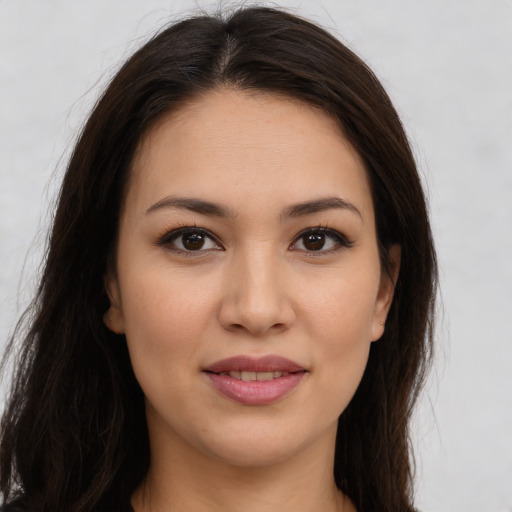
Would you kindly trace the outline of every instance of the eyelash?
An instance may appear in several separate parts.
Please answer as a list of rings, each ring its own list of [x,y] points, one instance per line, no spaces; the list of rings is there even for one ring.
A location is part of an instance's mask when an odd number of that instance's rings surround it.
[[[338,231],[324,226],[318,226],[313,228],[308,228],[300,232],[295,238],[291,246],[292,248],[297,245],[298,241],[303,240],[305,237],[313,235],[321,235],[331,239],[335,243],[335,247],[327,250],[304,250],[311,256],[320,256],[320,255],[333,253],[345,248],[350,248],[354,246],[354,242],[350,240],[344,235]],[[295,249],[299,251],[303,249]]]
[[[214,242],[218,247],[222,247],[216,238],[208,230],[195,226],[185,226],[166,232],[158,241],[157,245],[165,247],[172,251],[188,257],[192,257],[200,255],[200,253],[204,253],[207,250],[188,250],[175,247],[172,244],[181,237],[187,234],[204,236]],[[220,251],[224,249],[216,249]]]
[[[344,248],[349,248],[353,247],[354,243],[341,233],[325,226],[319,226],[308,228],[297,234],[290,246],[291,250],[301,251],[306,253],[311,256],[318,256],[333,253]],[[224,250],[218,239],[207,230],[193,225],[195,226],[184,226],[167,232],[160,238],[156,245],[165,247],[172,251],[188,257],[198,256],[202,253],[211,251],[212,249],[202,249],[202,247],[197,250],[188,250],[175,247],[171,244],[186,234],[203,236],[214,242],[216,246],[213,250]],[[327,250],[322,250],[323,247],[318,250],[297,249],[296,245],[306,237],[313,235],[319,235],[331,239],[335,246]]]

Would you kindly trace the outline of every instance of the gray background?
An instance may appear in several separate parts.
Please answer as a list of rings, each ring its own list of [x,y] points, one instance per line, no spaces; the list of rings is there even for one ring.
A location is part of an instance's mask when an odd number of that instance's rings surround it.
[[[439,347],[434,370],[416,420],[414,435],[418,456],[418,507],[427,512],[512,512],[512,267],[512,148],[512,0],[359,0],[287,1],[278,2],[326,26],[360,54],[376,72],[393,99],[409,133],[429,193],[440,261],[443,310],[437,337]],[[0,0],[0,340],[4,341],[31,296],[48,226],[49,208],[74,137],[101,88],[120,63],[156,29],[183,10],[213,5],[207,2],[102,0],[89,1],[27,0]]]

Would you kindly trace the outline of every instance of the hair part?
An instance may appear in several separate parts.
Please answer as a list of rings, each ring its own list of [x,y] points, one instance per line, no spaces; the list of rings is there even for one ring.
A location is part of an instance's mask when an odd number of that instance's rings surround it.
[[[375,210],[380,257],[384,270],[389,270],[388,248],[395,243],[402,247],[401,267],[385,332],[381,340],[372,344],[367,368],[354,398],[340,417],[336,445],[334,476],[337,486],[352,499],[359,511],[413,511],[413,470],[409,432],[411,414],[431,359],[437,268],[426,203],[410,146],[400,121],[388,97],[374,74],[356,55],[323,29],[294,15],[270,8],[245,8],[227,16],[199,16],[179,22],[157,34],[123,65],[95,106],[72,153],[62,185],[44,269],[35,301],[30,328],[23,338],[15,380],[1,424],[0,455],[0,488],[6,503],[17,500],[26,510],[84,512],[130,509],[130,497],[143,480],[150,464],[149,443],[144,410],[144,397],[132,371],[124,337],[115,335],[104,326],[102,318],[109,305],[103,278],[113,263],[120,215],[131,168],[140,141],[159,120],[201,94],[222,87],[269,92],[319,107],[337,120],[342,131],[363,160],[368,174]]]

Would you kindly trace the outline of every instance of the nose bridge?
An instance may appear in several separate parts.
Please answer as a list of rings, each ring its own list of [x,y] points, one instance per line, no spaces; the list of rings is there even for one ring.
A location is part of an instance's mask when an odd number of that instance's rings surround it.
[[[256,243],[240,249],[233,257],[228,274],[228,283],[221,310],[221,318],[226,328],[244,329],[256,335],[260,335],[271,329],[285,329],[293,322],[294,313],[287,292],[285,284],[285,272],[284,263],[277,253],[271,242],[262,242],[255,247]]]

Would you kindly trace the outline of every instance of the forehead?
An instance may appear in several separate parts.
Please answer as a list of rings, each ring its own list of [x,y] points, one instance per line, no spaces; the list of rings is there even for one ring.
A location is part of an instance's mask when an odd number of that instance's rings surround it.
[[[207,196],[210,201],[227,202],[242,195],[247,200],[265,198],[265,203],[289,201],[298,202],[310,199],[314,196],[351,195],[369,215],[373,215],[368,179],[362,160],[344,136],[337,122],[320,109],[290,98],[267,93],[219,89],[195,98],[164,118],[148,133],[139,146],[134,162],[127,200],[139,202],[138,208],[147,208],[148,202],[156,202],[165,194],[179,193],[195,197]]]

